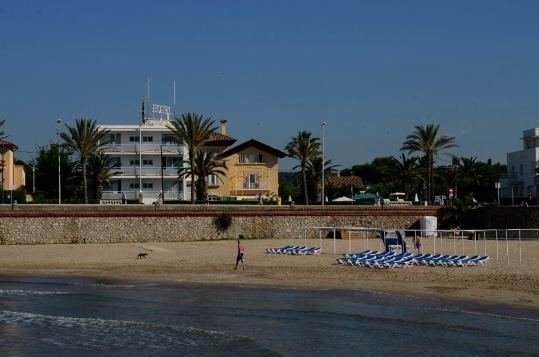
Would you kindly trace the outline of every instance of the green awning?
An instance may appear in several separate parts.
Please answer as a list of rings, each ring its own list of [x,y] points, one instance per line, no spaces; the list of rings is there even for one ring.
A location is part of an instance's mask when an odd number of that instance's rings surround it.
[[[353,196],[354,200],[370,200],[377,199],[377,197],[375,194],[369,193],[360,193],[362,194],[357,194]]]

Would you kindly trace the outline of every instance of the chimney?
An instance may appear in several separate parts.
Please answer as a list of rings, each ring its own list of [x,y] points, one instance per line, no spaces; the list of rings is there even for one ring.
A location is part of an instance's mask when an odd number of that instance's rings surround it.
[[[220,133],[224,135],[227,135],[227,121],[226,119],[222,119],[221,121],[220,119]]]

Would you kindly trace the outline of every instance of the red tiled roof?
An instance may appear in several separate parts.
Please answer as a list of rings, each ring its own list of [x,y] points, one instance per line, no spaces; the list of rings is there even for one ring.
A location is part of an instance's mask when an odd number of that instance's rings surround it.
[[[218,132],[212,132],[210,136],[210,138],[205,144],[205,145],[210,146],[229,146],[233,144],[233,143],[237,141],[236,139],[230,136],[222,134]]]
[[[361,178],[358,176],[334,176],[327,179],[329,180],[329,184],[335,188],[350,187],[358,188],[359,189],[363,189],[364,185]]]
[[[230,136],[226,135],[216,132],[212,132],[211,135],[211,139],[214,140],[231,140],[236,141],[236,139]]]
[[[18,149],[18,148],[14,143],[1,139],[0,140],[0,147],[9,147],[11,149]]]

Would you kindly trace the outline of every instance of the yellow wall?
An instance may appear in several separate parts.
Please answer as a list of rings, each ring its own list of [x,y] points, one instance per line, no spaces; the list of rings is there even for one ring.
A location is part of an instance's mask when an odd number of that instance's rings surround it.
[[[250,147],[227,157],[224,160],[227,167],[226,172],[226,177],[222,177],[223,182],[218,181],[219,187],[213,188],[208,186],[208,193],[223,196],[233,196],[254,197],[260,193],[265,195],[270,194],[278,195],[278,158],[273,155],[254,147]],[[245,189],[244,184],[247,174],[256,174],[259,178],[259,188]],[[262,155],[263,159],[263,163],[240,163],[240,155]]]
[[[10,190],[13,184],[17,190],[18,189],[25,186],[25,175],[24,166],[20,165],[14,165],[13,162],[14,158],[13,151],[9,150],[2,156],[2,161],[4,164],[3,176],[4,182],[4,190]]]

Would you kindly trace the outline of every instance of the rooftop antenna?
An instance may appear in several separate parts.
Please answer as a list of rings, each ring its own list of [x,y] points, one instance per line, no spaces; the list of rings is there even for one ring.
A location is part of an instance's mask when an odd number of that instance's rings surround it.
[[[150,99],[150,78],[147,78],[146,82],[147,86],[147,102],[148,106],[149,106],[151,102]]]
[[[174,79],[173,82],[173,117],[175,117],[175,113],[176,99],[176,83]]]
[[[145,117],[145,103],[143,98],[141,101],[141,121],[144,125]]]

